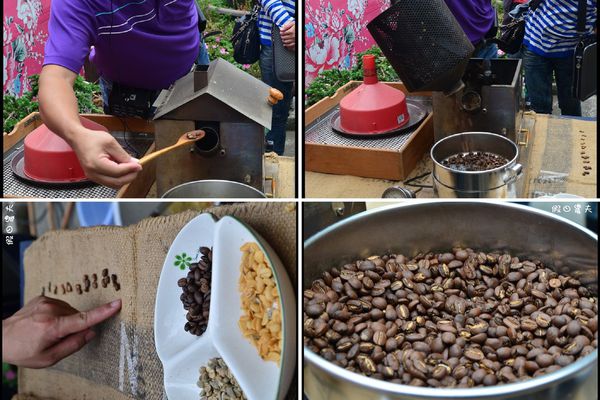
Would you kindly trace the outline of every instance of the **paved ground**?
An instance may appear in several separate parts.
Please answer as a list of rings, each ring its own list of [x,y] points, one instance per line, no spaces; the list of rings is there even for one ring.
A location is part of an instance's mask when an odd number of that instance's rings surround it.
[[[589,98],[589,99],[582,103],[582,117],[597,117],[597,96],[593,96]],[[560,115],[560,110],[558,106],[558,101],[557,96],[553,96],[553,115]]]

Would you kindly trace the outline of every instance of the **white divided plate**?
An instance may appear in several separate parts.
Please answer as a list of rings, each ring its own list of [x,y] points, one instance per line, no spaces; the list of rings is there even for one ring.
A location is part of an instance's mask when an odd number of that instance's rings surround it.
[[[183,331],[186,323],[186,312],[179,297],[183,293],[177,284],[179,279],[187,276],[189,263],[200,261],[201,255],[199,251],[200,246],[214,247],[215,218],[209,214],[201,214],[183,227],[174,240],[169,250],[163,265],[156,296],[154,326],[155,343],[157,353],[163,364],[165,388],[169,399],[198,400],[201,389],[196,385],[199,377],[199,368],[207,363],[210,358],[218,356],[210,337],[210,324],[202,336],[196,336]],[[182,261],[184,269],[180,269]]]
[[[183,227],[172,244],[163,265],[156,296],[154,330],[157,353],[163,364],[165,389],[169,400],[199,400],[201,390],[197,385],[200,367],[206,365],[210,358],[223,357],[249,400],[280,399],[285,396],[295,370],[296,356],[296,311],[295,298],[289,278],[281,262],[273,250],[259,235],[234,218],[225,217],[217,223],[211,214],[201,214]],[[242,336],[237,324],[241,314],[238,284],[242,252],[238,249],[246,242],[257,242],[273,267],[283,307],[283,345],[281,370],[274,362],[266,362],[259,358],[257,350]],[[188,273],[187,264],[198,261],[200,257],[199,246],[213,247],[213,262],[210,315],[207,330],[200,338],[184,331],[186,313],[179,298],[182,293],[176,282]],[[183,261],[184,269],[179,269]]]
[[[211,301],[209,324],[213,333],[214,345],[232,371],[249,400],[272,400],[284,398],[295,370],[296,358],[296,310],[295,297],[289,277],[278,256],[265,240],[248,226],[232,217],[226,216],[221,219],[217,225],[213,255],[212,296],[219,301]],[[242,334],[238,326],[239,319],[242,315],[239,287],[238,283],[242,258],[241,246],[248,241],[257,243],[273,268],[282,308],[282,325],[283,341],[281,359],[281,369],[274,361],[265,361],[260,358],[258,351]]]

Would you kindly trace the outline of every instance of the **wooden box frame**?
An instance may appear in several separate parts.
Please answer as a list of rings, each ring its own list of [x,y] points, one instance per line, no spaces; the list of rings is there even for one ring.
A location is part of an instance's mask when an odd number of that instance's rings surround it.
[[[121,188],[117,193],[116,198],[145,198],[154,182],[156,177],[155,167],[155,163],[148,163],[138,175],[135,180]],[[9,133],[3,133],[3,152],[10,150],[15,144],[24,138],[36,128],[43,124],[39,112],[33,112],[16,124],[13,130]],[[119,131],[123,129],[123,123],[120,119],[113,116],[100,114],[82,114],[81,116],[87,118],[104,126],[110,131]],[[137,118],[125,118],[126,125],[132,132],[141,132],[154,134],[154,123],[152,122]],[[153,142],[144,155],[152,153],[155,149],[155,143]],[[4,197],[15,197],[8,194],[4,194]]]
[[[406,143],[398,150],[363,148],[351,146],[341,146],[304,142],[305,169],[309,171],[345,175],[393,180],[405,180],[417,164],[434,143],[433,118],[433,111],[425,119]],[[338,105],[341,99],[362,83],[362,81],[351,81],[338,89],[333,96],[324,98],[305,110],[305,127],[330,110]],[[383,82],[391,87],[401,90],[407,95],[422,96],[431,96],[431,92],[421,92],[409,93],[403,84],[398,82]]]

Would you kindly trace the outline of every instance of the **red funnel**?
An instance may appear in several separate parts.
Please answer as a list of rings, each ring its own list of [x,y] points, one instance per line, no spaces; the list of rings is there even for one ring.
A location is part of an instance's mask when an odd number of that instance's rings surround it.
[[[73,149],[61,138],[48,129],[44,123],[26,136],[24,143],[24,173],[30,178],[37,181],[46,182],[75,182],[82,181],[87,179],[76,155]],[[109,131],[104,126],[85,118],[80,118],[83,125],[87,129]]]
[[[363,58],[363,74],[364,80],[362,84],[342,99],[340,103],[340,130],[344,133],[348,134],[367,135],[372,134],[376,135],[397,130],[409,123],[409,117],[405,94],[401,91],[379,82],[377,78],[375,56],[366,54]]]

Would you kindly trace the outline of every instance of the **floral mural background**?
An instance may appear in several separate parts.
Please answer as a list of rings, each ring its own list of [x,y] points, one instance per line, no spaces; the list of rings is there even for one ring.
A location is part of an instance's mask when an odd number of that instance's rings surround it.
[[[29,89],[27,76],[41,73],[44,51],[44,47],[48,34],[48,23],[50,12],[50,0],[3,0],[4,17],[3,24],[3,92],[18,96]]]
[[[321,71],[334,68],[343,69],[351,68],[356,62],[354,55],[373,46],[374,42],[367,28],[367,24],[382,11],[388,8],[390,4],[390,0],[306,0],[305,13],[305,85],[309,84]]]

